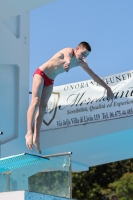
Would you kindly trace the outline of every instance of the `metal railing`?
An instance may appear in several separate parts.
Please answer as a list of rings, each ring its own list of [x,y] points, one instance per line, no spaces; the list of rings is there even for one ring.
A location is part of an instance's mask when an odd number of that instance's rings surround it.
[[[72,152],[67,152],[63,153],[55,154],[47,155],[43,156],[46,158],[56,157],[65,156],[69,156],[69,163],[67,166],[64,162],[63,166],[65,169],[65,167],[69,167],[69,192],[68,190],[69,194],[69,197],[72,198],[72,171],[71,156]]]
[[[16,191],[25,190],[26,190],[30,192],[37,192],[51,195],[69,198],[72,198],[72,181],[71,160],[71,156],[72,152],[68,152],[64,153],[50,155],[40,156],[24,153],[23,154],[15,155],[0,159],[1,164],[0,173],[0,192]]]
[[[0,141],[0,159],[1,157],[1,139]],[[4,132],[0,131],[0,135],[3,135],[3,133]]]

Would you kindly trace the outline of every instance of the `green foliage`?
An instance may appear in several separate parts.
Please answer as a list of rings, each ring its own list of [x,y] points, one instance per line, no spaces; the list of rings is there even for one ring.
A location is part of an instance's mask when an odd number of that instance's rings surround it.
[[[79,200],[100,200],[104,199],[108,200],[112,194],[116,193],[120,198],[118,199],[123,200],[130,200],[129,196],[128,199],[124,199],[123,194],[127,194],[133,198],[132,195],[132,191],[131,188],[133,187],[128,185],[132,184],[133,179],[129,181],[129,177],[126,175],[130,174],[130,179],[131,177],[132,172],[133,174],[133,159],[129,159],[131,160],[127,160],[108,164],[90,168],[90,170],[86,172],[77,173],[73,173],[73,197],[78,199]],[[122,185],[123,183],[128,184],[126,183],[131,182],[127,185],[125,193],[119,192],[123,190],[124,185]],[[120,180],[121,181],[121,185],[120,182]],[[127,181],[125,180],[128,179]]]
[[[120,180],[114,182],[110,184],[109,185],[110,188],[115,190],[117,195],[118,195],[120,200],[133,200],[133,173],[128,173],[130,172],[126,173],[119,179]]]

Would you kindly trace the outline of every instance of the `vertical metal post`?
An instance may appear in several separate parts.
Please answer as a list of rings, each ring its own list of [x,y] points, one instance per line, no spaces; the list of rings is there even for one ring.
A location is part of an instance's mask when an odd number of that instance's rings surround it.
[[[0,141],[0,159],[1,157],[1,139]],[[3,132],[0,131],[0,135],[3,135]]]
[[[9,192],[10,190],[10,176],[11,172],[10,171],[6,173],[6,191]]]
[[[1,157],[1,139],[0,141],[0,159]]]
[[[9,192],[10,190],[10,176],[12,172],[10,171],[6,171],[8,172],[3,172],[2,175],[5,176],[6,176],[6,192]]]
[[[71,159],[71,155],[69,153],[69,195],[71,199],[72,197],[72,172]]]

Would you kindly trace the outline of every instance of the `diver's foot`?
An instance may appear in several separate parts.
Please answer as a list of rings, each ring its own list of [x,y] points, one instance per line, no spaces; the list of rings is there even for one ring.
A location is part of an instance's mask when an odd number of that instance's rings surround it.
[[[27,132],[27,134],[25,136],[26,141],[26,145],[29,150],[32,150],[33,148],[33,134],[31,132]]]
[[[39,139],[34,137],[33,140],[33,144],[35,145],[36,149],[40,155],[42,153],[40,147],[40,143]]]

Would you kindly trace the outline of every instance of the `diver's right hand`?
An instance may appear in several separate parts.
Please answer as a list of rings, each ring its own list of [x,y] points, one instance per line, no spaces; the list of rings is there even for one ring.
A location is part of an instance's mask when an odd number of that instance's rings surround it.
[[[108,100],[112,100],[113,102],[114,96],[113,92],[110,87],[107,89],[107,96]]]

